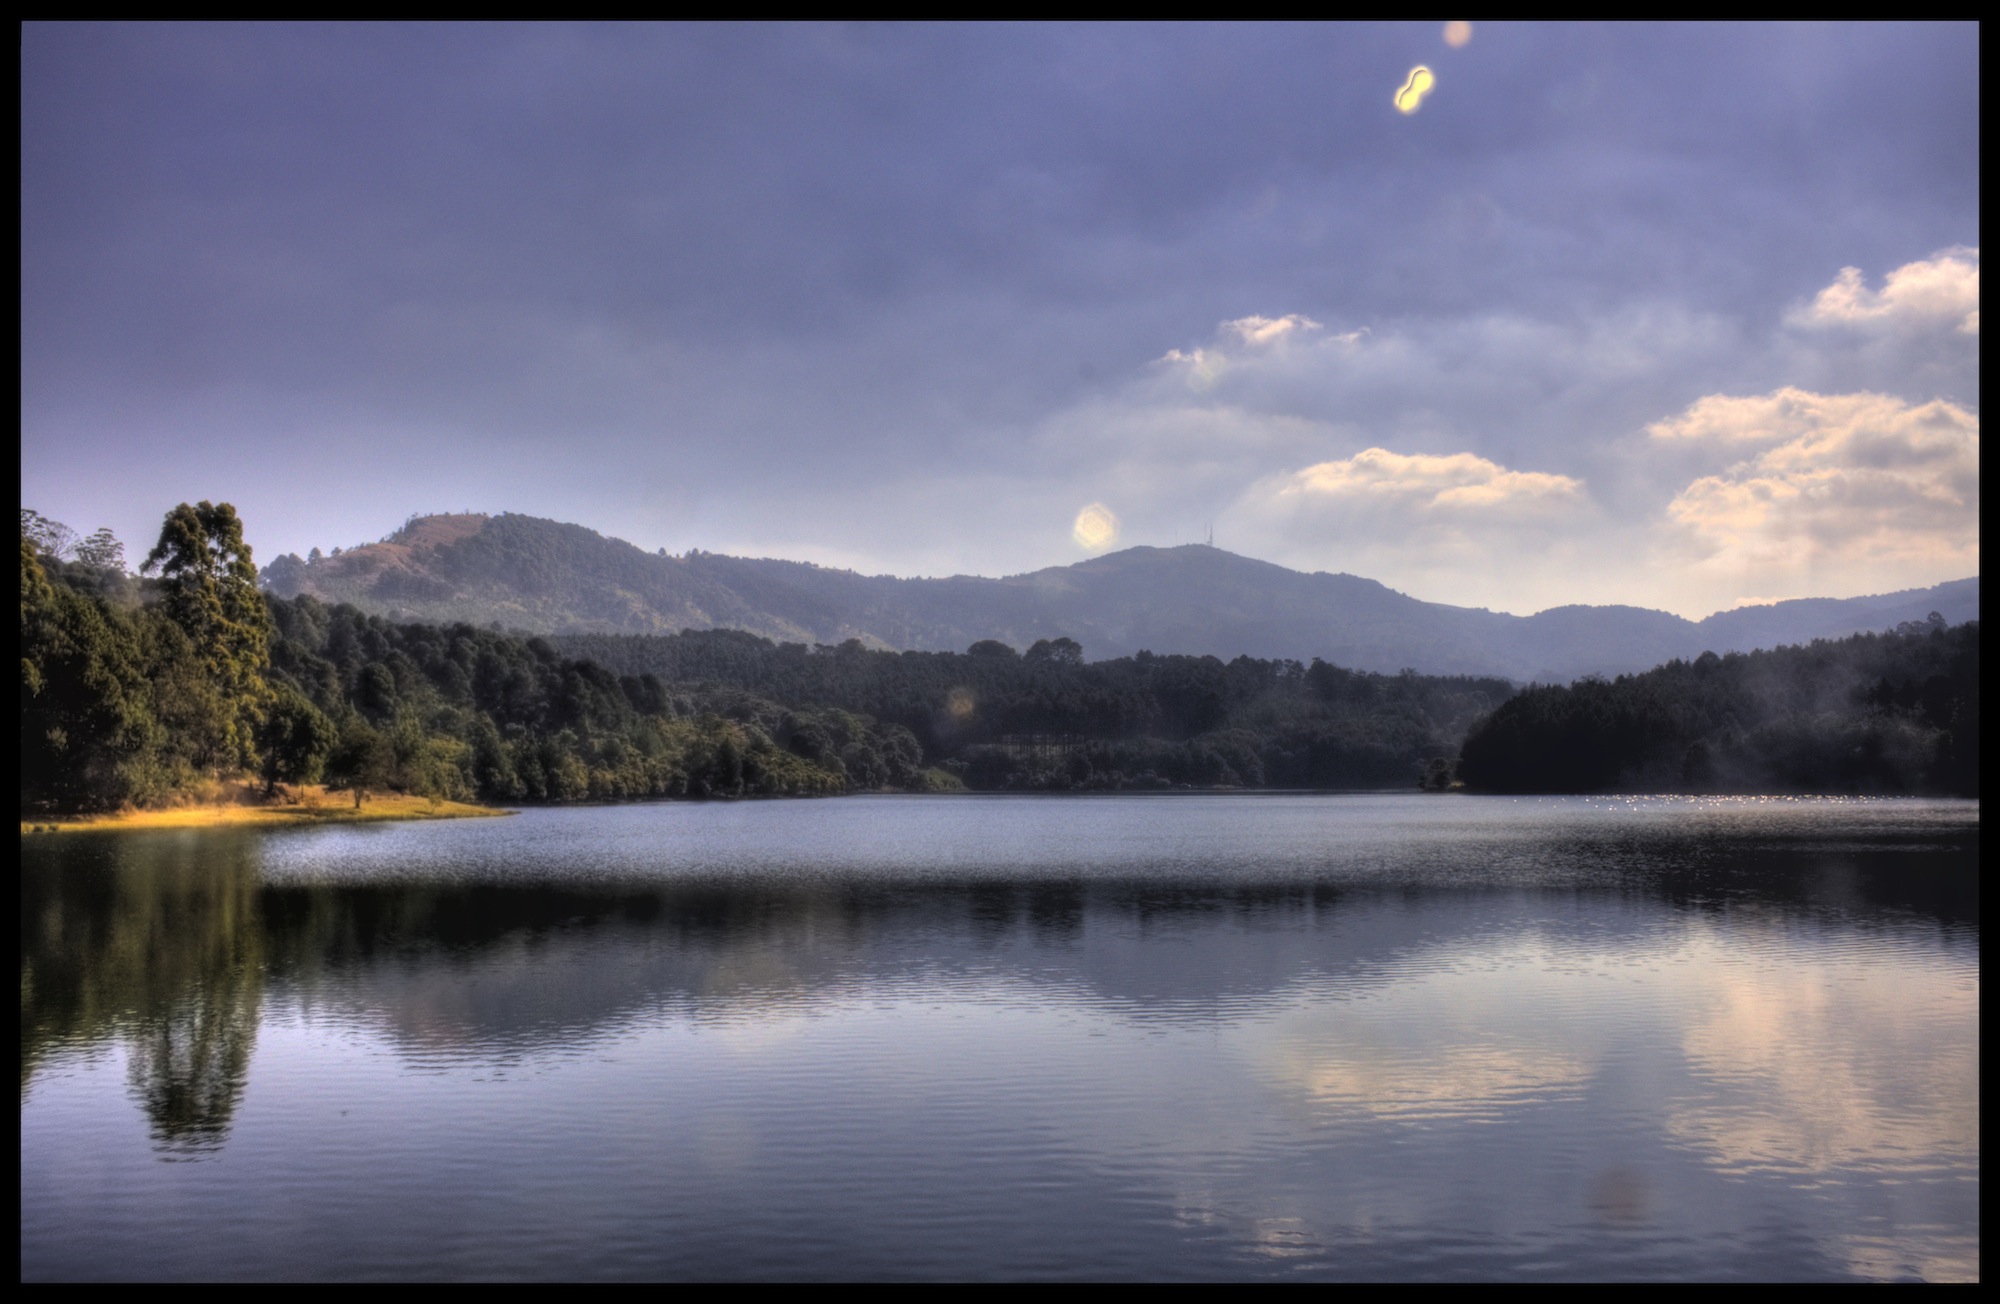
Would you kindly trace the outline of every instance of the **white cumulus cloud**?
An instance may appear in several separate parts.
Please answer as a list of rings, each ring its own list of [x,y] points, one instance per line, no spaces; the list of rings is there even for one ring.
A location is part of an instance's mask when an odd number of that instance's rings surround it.
[[[1919,327],[1949,323],[1959,332],[1977,336],[1979,311],[1979,248],[1955,246],[1888,272],[1881,290],[1869,289],[1859,268],[1843,267],[1834,281],[1793,317],[1796,323],[1809,326]]]
[[[1704,569],[1738,571],[1771,591],[1838,576],[1844,589],[1860,578],[1894,588],[1977,572],[1979,428],[1978,415],[1943,399],[1918,404],[1875,392],[1825,395],[1789,388],[1763,396],[1703,398],[1678,416],[1649,427],[1656,440],[1702,439],[1756,454],[1687,485],[1668,505],[1668,518],[1687,532]]]
[[[1268,493],[1273,503],[1283,505],[1388,505],[1418,513],[1476,513],[1574,504],[1583,498],[1583,482],[1564,475],[1512,470],[1468,452],[1445,455],[1399,454],[1376,446],[1343,460],[1322,462],[1282,477]]]
[[[1518,470],[1471,452],[1405,454],[1371,446],[1355,454],[1264,477],[1250,486],[1216,522],[1216,542],[1237,551],[1308,569],[1338,569],[1368,576],[1434,600],[1532,610],[1575,591],[1575,546],[1596,535],[1601,516],[1581,479],[1549,472]],[[1507,577],[1504,586],[1493,582],[1496,571]]]

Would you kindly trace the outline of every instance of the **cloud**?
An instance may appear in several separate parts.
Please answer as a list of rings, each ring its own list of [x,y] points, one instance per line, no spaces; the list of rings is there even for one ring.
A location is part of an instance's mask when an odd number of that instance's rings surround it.
[[[1978,405],[1957,380],[1978,341],[1949,325],[1930,332],[1805,330],[1786,320],[1777,299],[1757,327],[1659,302],[1557,319],[1514,313],[1361,322],[1343,312],[1269,313],[1222,322],[1119,383],[1041,424],[1035,445],[1072,494],[1117,502],[1129,542],[1181,542],[1213,523],[1223,547],[1300,568],[1352,570],[1429,599],[1526,611],[1576,601],[1636,603],[1703,617],[1745,594],[1791,597],[1901,589],[1973,573],[1972,531],[1918,516],[1959,510],[1931,489],[1929,505],[1892,502],[1937,469],[1917,407],[1941,394],[1945,430]],[[1868,526],[1851,548],[1835,537],[1843,523]],[[1797,530],[1825,531],[1824,543],[1802,548]]]
[[[1192,389],[1202,406],[1229,405],[1247,414],[1280,415],[1348,427],[1363,434],[1336,449],[1346,455],[1372,444],[1400,451],[1460,448],[1510,464],[1531,455],[1550,469],[1574,475],[1594,472],[1589,440],[1552,437],[1557,429],[1593,436],[1627,432],[1719,383],[1693,389],[1683,377],[1691,372],[1762,387],[1766,376],[1743,361],[1759,352],[1743,331],[1718,318],[1661,304],[1645,304],[1568,320],[1504,312],[1369,324],[1347,317],[1258,316],[1221,323],[1211,339],[1183,341],[1116,398],[1132,408],[1183,405]]]
[[[1321,324],[1300,314],[1287,314],[1276,319],[1253,315],[1221,323],[1224,329],[1236,333],[1247,345],[1263,345],[1278,342],[1293,331],[1321,330]]]
[[[1716,461],[1631,455],[1635,431],[1705,394],[1873,390],[1976,407],[1977,336],[1958,332],[1977,302],[1926,330],[1787,325],[1846,264],[1866,269],[1846,302],[1886,323],[1924,299],[1912,259],[1971,267],[1979,207],[1977,27],[1480,30],[1481,55],[1390,28],[1106,31],[805,28],[177,29],[48,25],[24,29],[21,475],[31,506],[139,538],[175,498],[230,497],[251,521],[261,554],[374,538],[413,509],[466,503],[562,516],[654,545],[845,557],[869,569],[1005,572],[1071,559],[1076,508],[1097,498],[1116,507],[1131,543],[1194,538],[1251,484],[1363,449],[1455,452],[1586,481],[1605,521],[1659,526],[1666,501]],[[1548,601],[1622,592],[1636,569],[1600,537],[1559,569],[1539,533],[1527,561],[1549,575]],[[1385,103],[1401,72],[1428,48],[1450,93],[1404,122]],[[1513,553],[1469,562],[1458,593],[1519,604]],[[1369,573],[1416,588],[1385,536]],[[1351,550],[1301,547],[1287,561],[1359,566]],[[425,472],[387,485],[371,469],[414,454]],[[1519,59],[1554,71],[1523,94]],[[1690,69],[1730,94],[1690,96]]]
[[[1314,1104],[1347,1113],[1365,1113],[1376,1118],[1429,1123],[1466,1119],[1497,1121],[1509,1110],[1532,1108],[1553,1099],[1574,1098],[1591,1080],[1593,1066],[1563,1049],[1541,1045],[1462,1044],[1427,1047],[1420,1054],[1367,1053],[1350,1042],[1334,1051],[1298,1052],[1281,1069],[1281,1079],[1301,1090]]]
[[[1878,394],[1820,395],[1788,385],[1764,396],[1709,395],[1702,398],[1677,415],[1648,425],[1647,433],[1656,439],[1674,441],[1706,441],[1717,444],[1785,443],[1808,437],[1835,424],[1894,422],[1907,407],[1900,399]]]
[[[1708,396],[1648,431],[1657,440],[1701,440],[1739,449],[1762,445],[1756,455],[1689,484],[1666,507],[1669,519],[1684,530],[1705,567],[1753,570],[1762,584],[1788,576],[1844,571],[1848,580],[1873,571],[1909,584],[1911,564],[1934,570],[1936,580],[1977,571],[1979,428],[1978,415],[1943,399],[1915,405],[1887,394],[1820,395],[1788,387],[1760,397]]]
[[[1858,267],[1843,267],[1834,281],[1808,305],[1791,315],[1795,324],[1812,327],[1920,328],[1949,323],[1958,332],[1976,336],[1979,328],[1979,248],[1955,245],[1924,260],[1908,263],[1888,273],[1881,291],[1869,290]]]
[[[1240,495],[1216,522],[1217,541],[1233,550],[1308,569],[1341,569],[1379,579],[1432,600],[1506,605],[1528,610],[1567,598],[1579,569],[1576,547],[1598,536],[1605,524],[1583,481],[1569,475],[1512,468],[1472,452],[1407,454],[1369,446],[1347,458],[1323,461],[1261,479]],[[1504,595],[1489,579],[1496,571],[1508,577]]]
[[[1256,315],[1220,322],[1213,346],[1188,349],[1172,348],[1154,362],[1176,369],[1188,387],[1200,393],[1213,389],[1226,373],[1243,361],[1255,361],[1268,367],[1287,351],[1281,348],[1293,335],[1322,329],[1322,324],[1300,314],[1293,313],[1274,318]],[[1342,344],[1353,345],[1366,333],[1366,328],[1332,337]]]
[[[1685,994],[1680,1039],[1687,1061],[1702,1081],[1735,1086],[1674,1103],[1665,1121],[1667,1133],[1726,1171],[1812,1173],[1966,1161],[1978,1151],[1977,992],[1943,967],[1891,961],[1869,952],[1803,957],[1785,966],[1752,970],[1741,961],[1760,926],[1738,924],[1732,936],[1704,929],[1687,939],[1680,962],[1699,977]]]
[[[1419,514],[1447,513],[1462,519],[1469,515],[1571,506],[1583,500],[1583,482],[1564,475],[1515,471],[1469,452],[1448,455],[1398,454],[1376,446],[1343,460],[1323,462],[1286,475],[1269,493],[1273,502],[1348,507],[1361,504],[1388,506]]]

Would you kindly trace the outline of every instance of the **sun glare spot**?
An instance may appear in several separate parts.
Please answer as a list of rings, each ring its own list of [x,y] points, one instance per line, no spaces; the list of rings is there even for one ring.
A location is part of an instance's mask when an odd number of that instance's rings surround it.
[[[1422,101],[1435,85],[1435,77],[1428,67],[1420,65],[1411,70],[1404,85],[1395,96],[1395,107],[1405,115],[1415,114]]]
[[[1461,48],[1468,44],[1472,36],[1472,23],[1468,21],[1451,21],[1446,23],[1443,29],[1443,40],[1451,48]]]
[[[1208,350],[1198,348],[1187,352],[1177,349],[1170,350],[1160,361],[1168,363],[1184,364],[1184,379],[1189,388],[1199,392],[1211,389],[1226,367],[1226,362],[1220,355]]]
[[[1095,551],[1105,549],[1116,540],[1119,526],[1116,516],[1106,507],[1100,503],[1093,503],[1081,510],[1075,520],[1072,533],[1076,542],[1085,548]]]

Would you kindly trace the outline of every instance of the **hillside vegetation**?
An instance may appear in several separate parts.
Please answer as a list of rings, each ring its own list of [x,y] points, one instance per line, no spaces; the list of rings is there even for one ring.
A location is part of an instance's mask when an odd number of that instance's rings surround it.
[[[1884,633],[1767,652],[1678,660],[1643,674],[1521,691],[1501,677],[1371,673],[1316,660],[1140,653],[1091,661],[1072,637],[1039,638],[1022,650],[989,638],[952,652],[873,650],[859,639],[811,644],[731,630],[527,637],[472,625],[394,622],[352,606],[262,593],[233,508],[203,503],[170,512],[141,579],[125,572],[121,548],[103,532],[86,541],[29,512],[22,532],[22,814],[167,807],[251,775],[272,795],[327,783],[363,801],[370,791],[513,803],[900,791],[1451,787],[1455,762],[1465,784],[1494,791],[1662,790],[1977,793],[1978,623],[1949,628],[1941,614]]]
[[[1472,730],[1464,745],[1458,774],[1471,787],[1510,792],[1608,791],[1946,793],[1977,795],[1979,767],[1979,623],[1949,628],[1936,613],[1926,622],[1908,622],[1893,632],[1751,653],[1678,660],[1642,674],[1531,688],[1512,697]]]
[[[460,622],[537,634],[674,634],[683,630],[737,629],[782,642],[837,645],[851,638],[878,650],[957,651],[989,638],[1023,649],[1042,639],[1073,637],[1099,659],[1140,652],[1329,662],[1360,670],[1502,677],[1521,682],[1566,682],[1582,675],[1635,672],[1668,661],[1888,628],[1938,609],[1953,624],[1978,617],[1978,579],[1872,598],[1801,600],[1722,612],[1699,622],[1635,607],[1561,607],[1526,617],[1424,602],[1353,575],[1302,573],[1209,547],[1133,548],[1070,565],[1004,578],[899,579],[768,559],[650,553],[578,526],[516,515],[417,517],[386,540],[328,556],[281,557],[263,571],[267,590],[282,597],[306,594],[400,620],[445,625]]]
[[[836,646],[775,642],[738,631],[712,631],[659,638],[590,636],[558,643],[471,626],[396,623],[349,606],[258,593],[244,578],[251,553],[231,508],[179,508],[209,533],[176,543],[161,579],[133,579],[119,566],[80,559],[23,528],[23,810],[72,811],[167,805],[237,773],[257,773],[271,791],[324,781],[357,794],[388,790],[456,799],[556,802],[674,796],[792,795],[883,790],[1162,788],[1176,786],[1406,786],[1444,765],[1469,726],[1512,691],[1506,680],[1353,673],[1325,663],[1142,654],[1088,664],[1072,639],[1040,640],[1023,653],[991,639],[954,653],[885,652],[851,640]]]

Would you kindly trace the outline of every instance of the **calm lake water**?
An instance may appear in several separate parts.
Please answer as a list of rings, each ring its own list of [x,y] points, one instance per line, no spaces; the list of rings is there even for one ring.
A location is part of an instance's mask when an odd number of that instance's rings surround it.
[[[878,798],[528,811],[507,819],[295,830],[23,837],[21,1254],[24,1279],[717,1278],[1978,1278],[1978,806],[1946,801],[1243,795]]]

